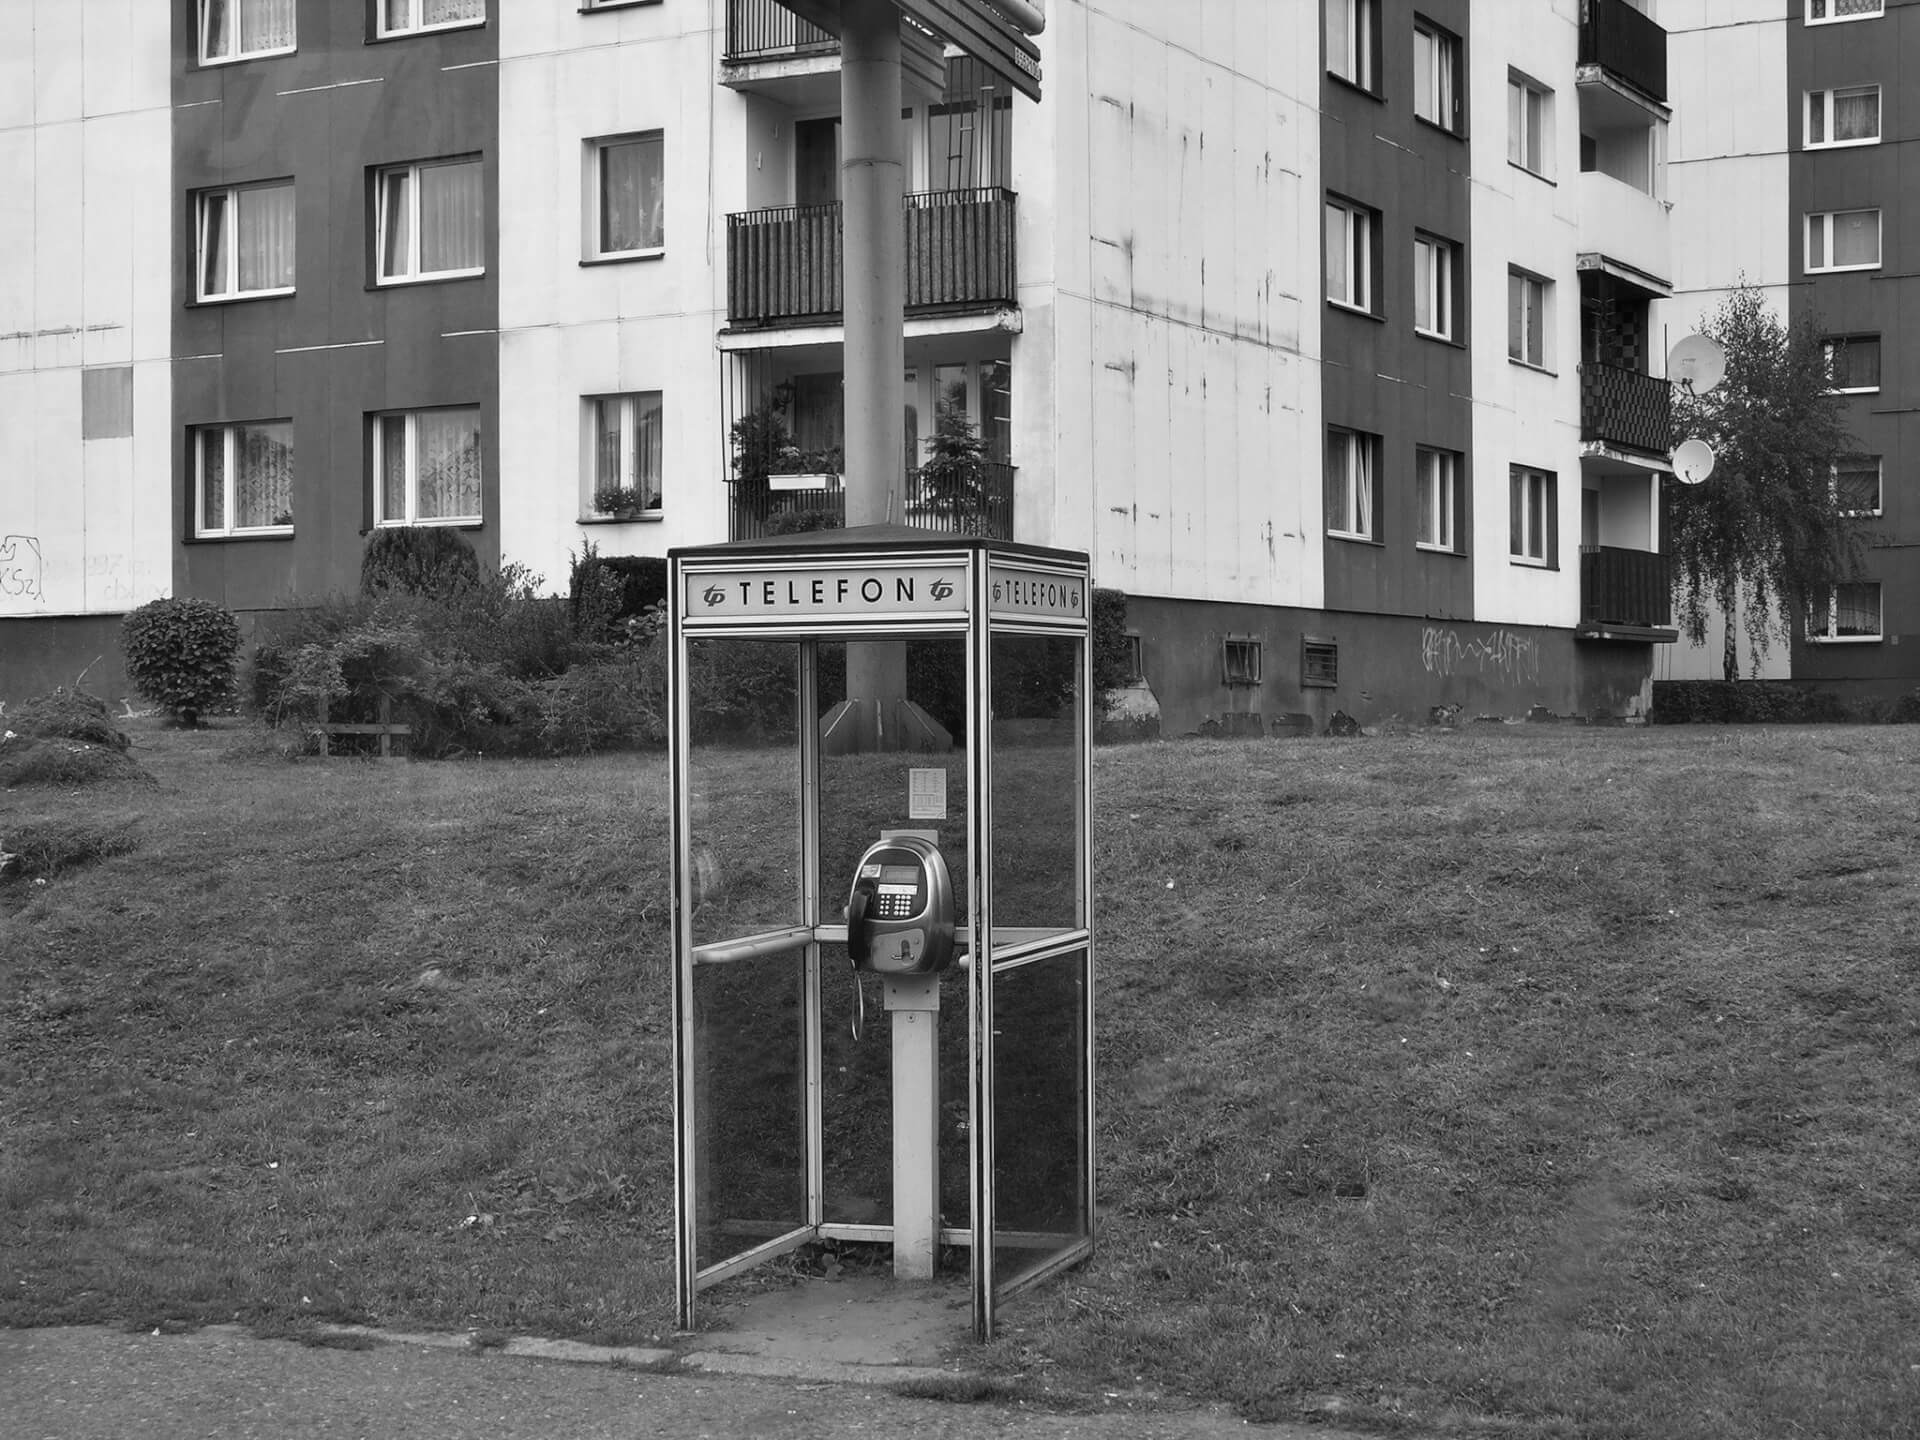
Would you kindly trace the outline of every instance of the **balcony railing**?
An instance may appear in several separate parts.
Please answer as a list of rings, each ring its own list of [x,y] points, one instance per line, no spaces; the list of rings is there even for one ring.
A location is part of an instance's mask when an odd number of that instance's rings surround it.
[[[839,204],[782,207],[734,214],[728,216],[728,320],[736,324],[771,324],[805,320],[819,323],[842,312],[842,216]],[[948,306],[1017,303],[1014,242],[1015,195],[997,188],[919,193],[905,197],[906,255],[906,307],[910,312]]]
[[[1580,65],[1595,64],[1654,100],[1664,102],[1667,95],[1667,34],[1661,26],[1623,0],[1582,0],[1578,58]]]
[[[1013,536],[1014,466],[988,462],[986,483],[981,494],[970,502],[946,503],[927,495],[918,468],[905,475],[904,523],[915,528],[980,535],[1010,541]],[[730,513],[730,539],[756,538],[774,532],[777,526],[794,525],[799,517],[822,517],[831,527],[845,523],[845,492],[843,488],[790,491],[762,490],[756,495],[735,494]]]
[[[1581,556],[1581,587],[1582,617],[1585,622],[1668,628],[1672,622],[1671,558],[1659,553],[1603,546],[1583,549]]]
[[[788,58],[799,55],[835,52],[839,47],[834,36],[800,19],[776,0],[728,0],[724,60],[735,63]]]
[[[1665,456],[1672,449],[1671,382],[1627,368],[1589,360],[1581,365],[1581,440],[1621,446],[1655,455]]]

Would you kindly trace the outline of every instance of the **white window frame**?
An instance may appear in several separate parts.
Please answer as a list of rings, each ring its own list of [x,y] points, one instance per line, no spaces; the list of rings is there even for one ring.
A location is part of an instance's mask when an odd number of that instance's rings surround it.
[[[244,28],[245,9],[244,0],[227,0],[232,9],[232,22],[235,33],[235,48],[231,53],[215,55],[209,51],[211,13],[209,0],[196,0],[196,30],[198,63],[202,66],[226,65],[246,60],[296,53],[298,44],[297,4],[294,9],[292,29],[293,37],[287,44],[268,47],[248,48]]]
[[[1512,313],[1516,300],[1513,282],[1518,281],[1518,341],[1520,353],[1515,352],[1515,315],[1510,313],[1508,353],[1509,362],[1538,370],[1550,370],[1552,339],[1551,320],[1555,285],[1548,279],[1517,267],[1509,267],[1509,306]]]
[[[232,523],[236,510],[234,489],[237,481],[237,452],[241,429],[250,426],[284,425],[288,428],[289,449],[292,445],[292,423],[289,417],[275,419],[226,422],[197,426],[192,429],[193,503],[193,534],[196,539],[216,539],[287,535],[294,533],[293,519],[259,526],[243,526]],[[217,438],[222,447],[223,513],[229,522],[223,526],[209,527],[205,525],[206,468],[205,464],[207,443]]]
[[[1869,454],[1851,454],[1837,458],[1830,467],[1830,485],[1836,504],[1840,499],[1839,475],[1843,468],[1854,473],[1865,473],[1870,461],[1874,479],[1874,502],[1871,508],[1851,509],[1842,513],[1858,517],[1877,517],[1883,515],[1884,497],[1884,456]]]
[[[1327,460],[1333,462],[1335,447],[1339,447],[1339,464],[1343,467],[1346,480],[1346,502],[1343,514],[1335,515],[1329,506],[1327,533],[1336,538],[1369,542],[1378,541],[1378,521],[1376,492],[1381,444],[1379,436],[1341,426],[1329,426],[1327,430]],[[1331,491],[1328,483],[1323,486],[1323,494]]]
[[[1417,334],[1450,342],[1455,338],[1455,313],[1454,300],[1459,264],[1459,249],[1452,242],[1421,232],[1416,232],[1414,240],[1414,328]],[[1423,300],[1428,308],[1429,324],[1421,325],[1420,316]]]
[[[374,0],[375,33],[378,38],[385,39],[440,31],[484,26],[488,19],[485,0],[481,3],[479,16],[466,16],[444,21],[424,22],[419,17],[423,15],[428,0],[403,0],[409,17],[407,21],[398,24],[390,23],[388,16],[388,0]]]
[[[649,396],[660,405],[662,439],[661,472],[657,479],[657,492],[653,497],[655,504],[641,507],[640,514],[649,517],[663,515],[665,482],[664,468],[664,395],[661,390],[602,393],[583,397],[587,446],[585,481],[587,514],[599,514],[593,502],[599,490],[598,466],[602,435],[601,421],[602,407],[609,402],[618,402],[624,411],[625,423],[620,427],[619,486],[624,491],[639,490],[637,438],[639,404]]]
[[[1871,340],[1884,363],[1884,354],[1881,335],[1876,333],[1863,333],[1855,335],[1835,335],[1822,338],[1823,356],[1830,382],[1837,380],[1836,367],[1843,353],[1858,342]],[[1878,393],[1882,387],[1880,381],[1870,385],[1843,385],[1831,382],[1828,393],[1845,394],[1865,394]]]
[[[1508,70],[1508,163],[1544,179],[1550,179],[1553,150],[1553,90],[1516,70]],[[1530,102],[1537,106],[1537,123],[1530,123],[1528,109]]]
[[[1434,447],[1416,446],[1415,495],[1418,513],[1416,549],[1458,554],[1461,457],[1459,453]],[[1431,537],[1422,539],[1422,532]]]
[[[1460,132],[1461,45],[1456,35],[1421,16],[1416,16],[1414,27],[1414,112],[1416,117],[1453,134]],[[1423,78],[1436,113],[1427,113],[1421,109],[1422,83]]]
[[[1553,532],[1555,523],[1557,478],[1554,473],[1526,466],[1514,465],[1510,470],[1509,519],[1509,555],[1512,563],[1540,568],[1554,568],[1557,537]],[[1532,533],[1537,527],[1542,550],[1537,554],[1527,547]],[[1513,522],[1513,499],[1516,494],[1520,501],[1517,534]]]
[[[372,515],[375,528],[407,526],[468,526],[483,523],[483,515],[478,512],[454,516],[422,517],[419,512],[418,420],[421,414],[457,410],[474,414],[476,435],[480,434],[481,406],[432,406],[413,409],[372,412],[368,417],[371,432],[370,451],[372,470]],[[396,417],[405,417],[405,468],[407,492],[404,514],[401,518],[385,518],[385,421]],[[481,493],[484,497],[484,473],[481,478]]]
[[[1866,207],[1858,209],[1830,212],[1809,212],[1805,218],[1803,261],[1805,272],[1811,274],[1876,270],[1882,267],[1884,251],[1883,212],[1877,207]],[[1870,262],[1841,265],[1833,263],[1833,222],[1842,216],[1873,214],[1875,229],[1875,256]],[[1823,263],[1817,265],[1813,263],[1816,236],[1818,236]]]
[[[1826,606],[1824,630],[1817,631],[1813,628],[1816,615],[1809,614],[1805,636],[1806,640],[1813,644],[1866,644],[1882,642],[1885,633],[1884,590],[1880,581],[1860,581],[1836,585],[1829,593]],[[1875,630],[1870,634],[1837,634],[1837,624],[1840,607],[1839,598],[1841,590],[1859,590],[1870,589],[1874,595]]]
[[[1805,0],[1805,24],[1812,25],[1843,23],[1878,18],[1884,15],[1884,0]],[[1845,14],[1837,13],[1839,5],[1846,3],[1869,4],[1873,8]]]
[[[1326,66],[1328,73],[1370,93],[1377,93],[1379,88],[1376,65],[1379,13],[1378,0],[1325,0],[1322,16],[1326,39]],[[1345,13],[1345,44],[1338,53],[1335,48],[1334,29],[1331,18],[1336,10]]]
[[[658,257],[665,253],[664,235],[665,229],[664,202],[665,165],[664,132],[658,129],[594,137],[585,142],[585,168],[583,178],[583,192],[586,198],[584,220],[583,255],[588,260],[617,260]],[[663,190],[659,245],[620,250],[603,250],[600,245],[604,216],[604,153],[609,147],[645,141],[656,142],[659,152],[659,181]]]
[[[276,180],[195,191],[194,295],[198,303],[215,303],[289,295],[295,293],[295,285],[246,290],[239,289],[240,259],[238,240],[240,197],[248,193],[282,189],[291,193],[295,189],[293,180]],[[228,248],[228,262],[225,267],[228,288],[215,291],[206,289],[206,258],[209,240],[209,199],[223,197],[232,216],[233,236]],[[294,260],[297,268],[297,244]],[[295,218],[297,239],[297,212]]]
[[[485,264],[432,271],[421,270],[422,227],[420,221],[422,184],[421,177],[425,170],[453,165],[474,165],[481,175],[482,247],[484,256],[486,228],[485,219],[486,196],[484,163],[479,156],[468,155],[377,167],[374,171],[374,266],[377,285],[384,287],[480,276],[486,273]],[[389,177],[404,172],[408,177],[406,193],[408,236],[407,270],[390,274],[384,270],[389,219]]]
[[[1222,643],[1222,683],[1228,687],[1261,685],[1263,677],[1263,643],[1259,637],[1241,634],[1231,634],[1224,637]]]
[[[1334,273],[1331,263],[1326,263],[1326,297],[1329,302],[1360,313],[1373,314],[1374,287],[1373,282],[1374,251],[1377,238],[1376,212],[1358,203],[1329,195],[1325,203],[1325,238],[1327,253],[1324,261],[1331,262],[1336,237],[1345,260],[1347,283],[1344,294],[1334,293]],[[1337,222],[1339,229],[1338,237],[1333,233]]]
[[[1876,83],[1806,91],[1803,98],[1803,149],[1849,148],[1878,145],[1881,141],[1884,129],[1884,99],[1881,86]],[[1848,139],[1836,139],[1834,121],[1835,102],[1839,97],[1864,94],[1869,92],[1875,96],[1875,129],[1871,136]],[[1822,135],[1827,138],[1814,140],[1816,117]]]

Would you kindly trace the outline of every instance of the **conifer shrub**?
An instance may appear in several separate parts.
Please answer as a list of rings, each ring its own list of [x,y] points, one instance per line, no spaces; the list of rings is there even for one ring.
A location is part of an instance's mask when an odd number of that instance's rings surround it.
[[[196,726],[201,713],[227,704],[232,698],[241,637],[237,621],[229,611],[204,599],[168,598],[150,602],[129,613],[121,624],[120,641],[129,677],[143,696],[167,711],[178,724]]]
[[[478,583],[480,571],[478,557],[458,531],[438,526],[379,527],[369,536],[362,560],[360,587],[363,594],[376,595],[392,592],[412,595],[453,593]]]

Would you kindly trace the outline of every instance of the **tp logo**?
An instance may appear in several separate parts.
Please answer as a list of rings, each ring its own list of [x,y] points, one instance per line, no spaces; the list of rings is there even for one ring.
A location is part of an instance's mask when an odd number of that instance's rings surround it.
[[[718,608],[724,601],[725,597],[724,590],[719,585],[715,584],[709,586],[703,593],[703,600],[711,608]]]

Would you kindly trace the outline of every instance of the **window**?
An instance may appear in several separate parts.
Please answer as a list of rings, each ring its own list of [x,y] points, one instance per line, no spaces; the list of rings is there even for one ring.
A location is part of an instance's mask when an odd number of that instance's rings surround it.
[[[1552,283],[1523,271],[1509,269],[1509,327],[1508,352],[1511,360],[1544,369],[1549,351],[1548,334]]]
[[[1881,337],[1877,334],[1866,335],[1832,336],[1823,338],[1823,347],[1831,389],[1838,392],[1877,392],[1881,385]]]
[[[1557,511],[1556,478],[1552,473],[1514,466],[1510,473],[1510,555],[1517,562],[1551,567],[1557,563]]]
[[[371,418],[371,448],[374,522],[379,526],[438,523],[478,523],[481,519],[481,478],[480,409],[475,406],[383,413]]]
[[[1804,144],[1807,148],[1835,147],[1878,143],[1881,131],[1881,90],[1877,84],[1806,92]]]
[[[1462,90],[1460,66],[1461,46],[1456,36],[1424,19],[1416,17],[1414,39],[1414,112],[1417,117],[1456,133],[1462,129],[1460,98]]]
[[[1882,605],[1880,582],[1858,582],[1836,586],[1824,603],[1816,602],[1809,617],[1806,637],[1809,641],[1823,643],[1877,641],[1882,638]]]
[[[383,284],[476,275],[484,272],[485,232],[482,162],[476,158],[422,162],[377,170],[375,201],[379,282]]]
[[[271,420],[199,427],[192,432],[194,487],[194,534],[200,538],[235,537],[250,534],[284,533],[293,529],[292,484],[294,452],[291,420]]]
[[[1509,158],[1511,163],[1543,177],[1547,176],[1551,139],[1551,91],[1517,72],[1510,71],[1508,84]]]
[[[1262,642],[1253,636],[1229,636],[1223,638],[1223,682],[1230,686],[1254,686],[1260,684],[1262,676]]]
[[[1880,212],[1877,208],[1853,211],[1810,214],[1806,217],[1806,268],[1809,272],[1872,269],[1880,266]]]
[[[1806,20],[1808,24],[1837,22],[1877,17],[1883,13],[1885,0],[1806,0]]]
[[[486,17],[485,0],[379,0],[376,10],[376,34],[385,37],[483,23]]]
[[[1143,636],[1137,631],[1129,630],[1124,633],[1127,675],[1130,683],[1143,681],[1145,677],[1144,652]]]
[[[1378,212],[1348,201],[1328,198],[1325,214],[1326,244],[1327,298],[1334,303],[1371,313],[1376,290],[1373,273]]]
[[[196,234],[195,298],[202,301],[288,294],[294,289],[295,227],[294,188],[291,182],[283,182],[199,192],[195,198]]]
[[[1370,92],[1377,90],[1378,0],[1325,0],[1325,18],[1327,69],[1332,74]]]
[[[295,0],[198,0],[199,59],[202,64],[220,63],[261,55],[291,53],[296,47]]]
[[[1303,687],[1335,688],[1338,684],[1338,641],[1320,637],[1302,636],[1301,683]]]
[[[1880,515],[1882,508],[1882,459],[1876,455],[1850,455],[1837,458],[1832,473],[1833,494],[1845,513],[1861,516]]]
[[[658,253],[664,244],[663,136],[658,132],[602,138],[588,142],[588,190],[592,198],[587,253],[589,259],[616,258]]]
[[[1455,317],[1458,312],[1457,293],[1461,272],[1458,249],[1450,242],[1432,236],[1416,233],[1414,241],[1414,327],[1419,333],[1444,340],[1455,339]]]
[[[1326,446],[1327,523],[1329,534],[1349,539],[1378,540],[1377,528],[1380,436],[1334,427],[1328,427]]]
[[[626,516],[659,512],[662,508],[662,392],[655,391],[587,397],[592,441],[592,464],[589,478],[592,508],[599,513]]]
[[[1419,446],[1416,450],[1416,503],[1418,514],[1417,548],[1452,552],[1458,550],[1461,456],[1455,452]]]

